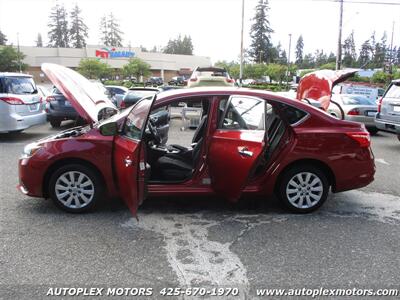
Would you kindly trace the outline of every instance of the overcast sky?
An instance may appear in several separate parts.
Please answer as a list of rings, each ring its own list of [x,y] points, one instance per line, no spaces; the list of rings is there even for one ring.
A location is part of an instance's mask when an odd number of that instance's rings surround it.
[[[179,34],[192,36],[195,55],[210,56],[213,62],[220,60],[236,60],[240,52],[241,0],[87,0],[66,1],[59,0],[60,3],[64,3],[68,11],[76,2],[81,8],[83,17],[89,29],[88,44],[99,45],[99,20],[105,14],[111,12],[119,19],[124,35],[124,45],[138,46],[142,45],[150,49],[155,45],[160,47],[165,46],[169,38],[174,38]],[[292,36],[292,60],[294,56],[294,47],[299,35],[303,35],[305,52],[313,52],[317,49],[322,49],[326,52],[336,51],[338,33],[339,3],[321,0],[270,0],[269,18],[273,30],[272,39],[275,44],[279,42],[288,50],[290,32]],[[21,45],[33,45],[38,33],[42,34],[45,43],[47,43],[48,19],[51,8],[57,2],[53,0],[0,0],[0,30],[7,35],[9,42],[16,44],[18,31]],[[378,39],[387,31],[389,44],[391,35],[393,21],[395,21],[394,43],[400,46],[400,6],[345,3],[343,29],[344,38],[354,29],[357,47],[375,31]],[[258,0],[245,0],[245,27],[244,42],[246,47],[250,44],[249,29],[253,22],[254,10]],[[400,3],[400,0],[375,0],[375,2],[393,2]]]

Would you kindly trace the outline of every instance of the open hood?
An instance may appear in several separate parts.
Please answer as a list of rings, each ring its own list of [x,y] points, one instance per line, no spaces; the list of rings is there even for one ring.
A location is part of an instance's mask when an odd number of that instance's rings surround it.
[[[327,110],[329,106],[331,99],[332,90],[335,85],[346,80],[354,75],[358,70],[356,69],[350,69],[348,70],[341,70],[337,71],[329,70],[321,70],[310,73],[302,77],[299,83],[297,91],[297,99],[301,100],[306,98],[315,100],[321,103],[321,107],[325,110]]]
[[[92,124],[99,121],[99,113],[108,109],[117,110],[113,103],[107,97],[107,95],[102,92],[102,90],[83,76],[76,72],[68,68],[56,64],[44,63],[41,67],[42,70],[61,93],[69,100],[71,104],[76,110],[80,116],[90,124]]]

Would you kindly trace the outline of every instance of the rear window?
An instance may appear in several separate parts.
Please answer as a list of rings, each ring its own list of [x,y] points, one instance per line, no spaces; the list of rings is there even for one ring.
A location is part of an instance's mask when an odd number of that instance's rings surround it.
[[[393,98],[400,98],[400,84],[392,84],[389,88],[387,92],[384,97]]]
[[[2,89],[4,93],[15,94],[21,95],[24,94],[33,94],[37,93],[37,91],[33,78],[29,77],[18,77],[15,76],[11,77],[4,77],[2,80]]]
[[[137,100],[147,96],[153,95],[157,92],[153,91],[132,91],[127,94],[126,93],[125,99],[128,100]]]
[[[196,71],[196,76],[211,77],[225,77],[230,78],[228,73],[226,71],[222,70],[204,70],[198,69],[200,70]]]
[[[348,105],[376,105],[375,101],[371,99],[364,97],[343,97],[342,100],[343,104]]]

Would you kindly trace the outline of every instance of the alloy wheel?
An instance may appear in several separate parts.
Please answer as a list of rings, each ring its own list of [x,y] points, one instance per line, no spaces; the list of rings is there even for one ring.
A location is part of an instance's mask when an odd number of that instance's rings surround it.
[[[288,200],[294,207],[302,209],[307,209],[312,207],[316,205],[321,200],[323,195],[324,189],[322,181],[316,174],[309,172],[302,172],[294,175],[289,181],[286,187],[286,195]]]
[[[77,171],[69,171],[60,175],[57,180],[55,184],[55,194],[59,202],[66,207],[72,209],[77,209],[82,208],[88,205],[93,199],[95,193],[95,189],[93,181],[85,174],[81,172]]]

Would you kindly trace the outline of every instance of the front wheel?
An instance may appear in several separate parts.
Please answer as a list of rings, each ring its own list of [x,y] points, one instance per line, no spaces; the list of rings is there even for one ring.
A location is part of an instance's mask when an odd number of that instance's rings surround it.
[[[57,119],[50,119],[50,124],[52,128],[59,128],[61,125],[61,120]]]
[[[278,195],[283,204],[292,211],[298,213],[308,213],[316,210],[326,201],[329,190],[329,183],[325,174],[317,167],[304,165],[300,165],[292,168],[285,172],[279,185]]]
[[[102,185],[98,175],[90,168],[76,164],[69,165],[65,165],[54,172],[50,179],[49,186],[49,193],[51,198],[56,205],[67,212],[78,213],[85,212],[93,208],[98,201],[102,194]]]

